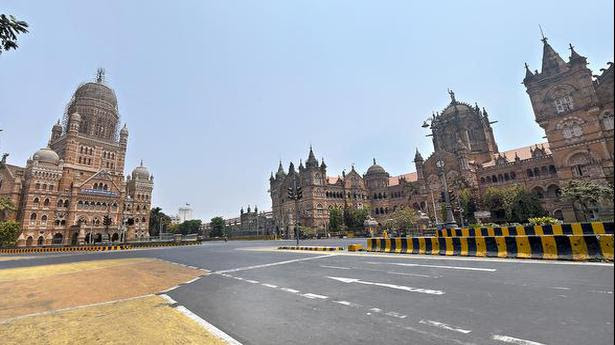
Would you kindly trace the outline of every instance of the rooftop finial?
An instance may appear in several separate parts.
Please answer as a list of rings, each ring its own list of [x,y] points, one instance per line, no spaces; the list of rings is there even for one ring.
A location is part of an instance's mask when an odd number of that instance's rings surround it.
[[[541,34],[542,38],[541,41],[546,44],[548,39],[544,34],[544,33],[540,24],[539,23],[539,27]]]
[[[143,160],[141,159],[140,163],[140,167],[143,167]]]
[[[455,94],[451,89],[448,89],[448,92],[451,98],[451,102],[454,103],[456,103]]]
[[[376,160],[377,159],[373,158],[373,165],[376,165]]]
[[[96,78],[96,82],[99,83],[103,83],[105,80],[105,72],[104,68],[99,68],[97,69]]]

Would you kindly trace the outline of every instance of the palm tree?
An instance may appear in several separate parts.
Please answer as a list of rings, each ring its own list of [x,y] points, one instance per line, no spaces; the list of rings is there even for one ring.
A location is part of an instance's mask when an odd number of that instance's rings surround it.
[[[3,50],[7,51],[11,49],[16,49],[18,46],[16,42],[18,34],[22,33],[26,33],[29,31],[27,29],[28,25],[25,21],[21,21],[17,20],[11,15],[0,14],[0,55]]]

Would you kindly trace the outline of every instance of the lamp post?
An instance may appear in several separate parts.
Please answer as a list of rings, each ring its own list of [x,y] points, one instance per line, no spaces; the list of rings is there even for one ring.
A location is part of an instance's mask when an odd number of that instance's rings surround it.
[[[297,185],[297,179],[295,174],[293,177],[292,185],[288,189],[288,195],[289,199],[295,201],[295,225],[294,230],[296,242],[297,247],[299,244],[299,237],[300,235],[298,226],[300,226],[299,219],[299,201],[302,197],[302,187]]]
[[[446,178],[445,167],[445,162],[442,160],[438,160],[436,163],[436,167],[437,167],[441,178],[444,191],[446,213],[445,228],[453,228],[457,227],[456,221],[455,221],[450,201],[450,196],[448,190],[448,186]]]

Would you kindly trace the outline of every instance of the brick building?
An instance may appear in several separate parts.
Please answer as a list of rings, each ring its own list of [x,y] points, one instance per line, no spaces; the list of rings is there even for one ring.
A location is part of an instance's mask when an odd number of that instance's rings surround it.
[[[52,128],[48,146],[36,151],[26,163],[25,168],[4,162],[0,167],[0,197],[8,197],[17,207],[17,212],[11,215],[20,224],[22,231],[17,245],[28,246],[59,244],[78,244],[148,238],[149,215],[154,178],[143,164],[133,170],[130,176],[124,177],[124,166],[129,133],[127,127],[119,128],[120,120],[116,95],[104,80],[104,71],[99,70],[96,81],[83,83],[75,92],[67,107],[63,122],[58,121]]]
[[[433,219],[439,216],[442,186],[440,172],[436,165],[437,160],[445,162],[445,174],[449,186],[464,185],[481,194],[489,187],[501,187],[518,184],[536,193],[545,208],[552,216],[567,221],[583,220],[573,206],[560,199],[560,186],[572,179],[587,179],[603,183],[613,183],[613,65],[610,61],[599,75],[593,75],[587,64],[587,59],[576,52],[571,44],[568,63],[543,38],[542,71],[532,72],[526,64],[526,74],[523,81],[532,105],[536,122],[545,130],[547,141],[503,152],[499,150],[492,130],[490,116],[484,108],[457,100],[454,93],[449,90],[451,101],[441,112],[435,113],[421,126],[431,130],[434,152],[425,160],[417,150],[414,159],[415,172],[392,177],[374,159],[371,167],[362,176],[352,166],[349,172],[337,177],[328,176],[326,163],[317,161],[311,147],[305,165],[301,162],[297,170],[291,161],[287,174],[280,161],[277,173],[270,176],[270,194],[275,225],[278,231],[292,235],[296,217],[302,225],[323,229],[328,228],[329,210],[332,206],[369,207],[372,216],[381,223],[398,207],[411,207],[429,214]],[[296,202],[288,198],[287,191],[295,182],[302,188],[303,198]],[[613,215],[613,204],[596,205],[593,217]]]

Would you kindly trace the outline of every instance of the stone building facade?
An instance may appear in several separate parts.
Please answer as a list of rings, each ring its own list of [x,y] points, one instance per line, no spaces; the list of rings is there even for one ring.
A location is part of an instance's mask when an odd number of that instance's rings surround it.
[[[22,231],[18,241],[19,246],[35,246],[55,244],[71,245],[107,241],[121,241],[148,237],[149,215],[154,179],[143,163],[125,178],[124,167],[129,133],[125,124],[121,130],[116,93],[104,82],[104,72],[100,69],[96,81],[83,83],[75,92],[67,107],[63,122],[58,121],[52,128],[48,146],[35,152],[24,167],[4,163],[0,168],[0,197],[7,197],[18,207],[12,216],[20,224]]]
[[[349,173],[336,177],[327,176],[326,163],[317,161],[311,148],[305,166],[301,162],[297,170],[291,162],[287,173],[280,162],[277,173],[270,176],[270,192],[275,225],[280,232],[292,235],[296,217],[300,224],[327,230],[329,219],[329,207],[370,207],[372,216],[381,223],[398,207],[411,207],[429,214],[433,220],[440,216],[442,181],[440,169],[436,165],[437,160],[444,162],[444,171],[450,189],[455,192],[454,185],[468,187],[481,194],[489,187],[502,187],[518,184],[536,193],[545,208],[552,216],[567,221],[582,220],[572,205],[560,200],[560,186],[572,179],[588,179],[603,183],[613,183],[613,65],[610,61],[600,75],[594,75],[587,67],[587,59],[579,54],[570,45],[570,57],[566,63],[544,38],[543,43],[542,70],[533,72],[526,65],[526,74],[523,81],[532,105],[536,122],[546,131],[546,142],[501,152],[494,137],[490,116],[484,108],[457,100],[454,93],[449,90],[451,101],[441,112],[435,113],[421,126],[431,130],[434,152],[425,160],[417,150],[414,159],[415,172],[398,176],[391,176],[374,160],[372,166],[362,176],[352,167]],[[288,190],[295,182],[302,188],[303,197],[300,201],[288,200]],[[606,205],[596,205],[594,216],[612,216],[614,207],[611,203]]]

